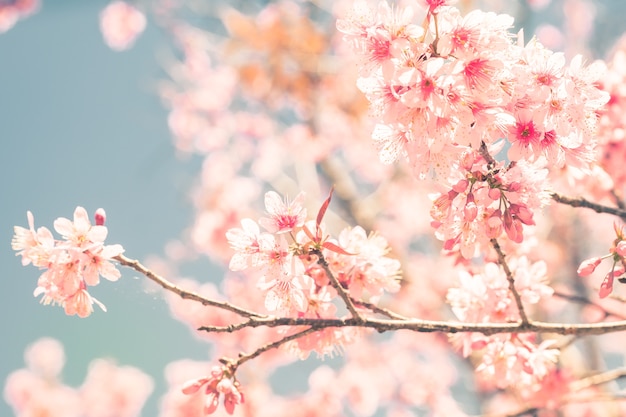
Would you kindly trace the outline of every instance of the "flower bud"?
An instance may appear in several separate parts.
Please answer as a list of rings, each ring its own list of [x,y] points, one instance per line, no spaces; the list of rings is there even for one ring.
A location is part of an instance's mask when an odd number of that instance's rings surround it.
[[[99,207],[96,211],[94,216],[96,225],[101,226],[105,225],[106,218],[106,214],[104,209]]]
[[[580,265],[577,271],[578,275],[582,277],[586,277],[595,271],[596,267],[601,263],[602,259],[601,257],[595,257],[583,261]]]

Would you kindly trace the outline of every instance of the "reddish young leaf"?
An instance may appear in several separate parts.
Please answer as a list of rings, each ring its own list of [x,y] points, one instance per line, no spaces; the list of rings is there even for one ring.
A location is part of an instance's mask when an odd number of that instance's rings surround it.
[[[344,249],[337,245],[333,243],[327,241],[322,244],[322,248],[323,247],[331,251],[344,255],[356,255],[353,253],[351,253],[344,250]]]
[[[334,189],[331,187],[328,198],[326,199],[320,208],[320,209],[317,215],[316,222],[316,235],[318,239],[321,239],[320,232],[320,225],[323,218],[327,210],[331,200]]]

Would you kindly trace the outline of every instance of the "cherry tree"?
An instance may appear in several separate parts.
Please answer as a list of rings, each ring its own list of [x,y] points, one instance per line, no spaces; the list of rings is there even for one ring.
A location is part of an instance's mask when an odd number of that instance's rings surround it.
[[[27,227],[16,226],[12,246],[23,263],[41,270],[33,293],[42,302],[83,318],[102,313],[113,300],[97,300],[92,289],[103,280],[115,282],[130,268],[160,287],[173,315],[214,348],[208,362],[176,361],[164,370],[170,390],[160,401],[160,416],[240,415],[267,416],[468,416],[468,404],[477,404],[483,416],[558,416],[621,415],[626,411],[623,394],[614,383],[626,374],[622,367],[594,366],[584,355],[624,355],[618,337],[626,328],[625,300],[620,283],[626,281],[626,192],[624,124],[626,42],[619,40],[605,61],[591,61],[570,51],[556,53],[543,43],[540,35],[556,28],[543,27],[536,38],[515,30],[512,16],[476,8],[470,1],[418,0],[393,3],[350,0],[335,2],[280,1],[254,6],[160,0],[152,2],[111,2],[99,15],[103,39],[113,50],[127,50],[146,27],[146,13],[174,39],[179,59],[168,68],[171,78],[160,85],[159,96],[169,110],[168,122],[176,151],[201,155],[204,161],[193,196],[195,212],[189,240],[169,252],[165,263],[144,264],[107,239],[106,213],[77,207],[72,218],[58,217],[51,228],[35,225],[35,215],[27,212]],[[65,357],[59,341],[42,338],[26,350],[26,368],[9,375],[4,394],[18,416],[136,416],[152,389],[152,379],[138,369],[95,360],[80,390],[65,385],[58,379]],[[320,360],[309,373],[307,393],[278,396],[269,381],[275,372],[311,356],[340,358],[329,363]],[[194,254],[224,266],[224,276],[212,283],[202,283],[175,273]],[[586,2],[578,1],[562,33],[563,45],[588,37]],[[34,1],[0,6],[14,21],[35,9]],[[210,32],[190,19],[191,11],[219,17],[220,26]],[[528,8],[545,8],[548,2],[528,1]],[[592,348],[580,346],[583,338],[598,340]]]

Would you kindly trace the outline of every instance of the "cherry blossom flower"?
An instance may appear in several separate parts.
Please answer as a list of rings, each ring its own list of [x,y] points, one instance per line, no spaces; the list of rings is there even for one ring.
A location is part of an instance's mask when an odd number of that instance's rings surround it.
[[[282,200],[276,192],[270,191],[265,194],[265,204],[267,212],[270,217],[264,217],[259,220],[259,224],[271,233],[283,233],[291,231],[295,228],[303,225],[306,219],[307,214],[306,209],[302,206],[305,196],[303,192],[299,193],[293,201]]]
[[[373,233],[368,236],[363,228],[357,227],[344,229],[339,235],[338,242],[339,246],[347,251],[350,255],[339,254],[329,250],[327,258],[332,269],[341,283],[350,290],[351,295],[358,298],[369,297],[370,302],[376,302],[385,291],[392,293],[398,291],[400,287],[399,279],[400,271],[400,261],[386,256],[390,250],[387,241],[380,235]]]
[[[138,35],[143,32],[146,26],[146,18],[144,14],[132,5],[124,1],[117,0],[108,4],[106,8],[101,11],[100,16],[100,28],[106,44],[113,50],[120,51],[130,48],[134,43]]]
[[[230,260],[229,269],[236,271],[242,270],[251,267],[255,267],[263,265],[269,262],[268,254],[275,246],[275,239],[271,234],[265,233],[261,233],[258,224],[250,219],[243,219],[241,222],[242,228],[237,228],[229,229],[226,233],[226,237],[230,245],[236,252]]]

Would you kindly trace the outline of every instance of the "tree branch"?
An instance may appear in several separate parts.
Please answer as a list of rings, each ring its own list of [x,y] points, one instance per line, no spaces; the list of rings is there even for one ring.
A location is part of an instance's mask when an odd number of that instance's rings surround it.
[[[355,299],[351,297],[351,301],[356,305],[358,305],[368,309],[375,313],[383,315],[391,319],[404,320],[408,320],[409,318],[396,313],[390,310],[380,307],[379,307],[374,304],[370,303],[360,300]]]
[[[551,198],[556,201],[563,204],[569,205],[573,207],[582,207],[591,209],[599,213],[606,213],[614,215],[626,221],[626,211],[618,208],[610,207],[591,202],[583,198],[572,198],[561,195],[557,193],[551,193]]]
[[[622,367],[616,369],[592,375],[574,382],[570,385],[572,390],[581,390],[593,386],[615,381],[616,380],[626,377],[626,367]]]
[[[263,318],[267,316],[235,306],[231,304],[206,298],[196,293],[184,290],[155,273],[147,268],[138,261],[130,259],[123,255],[119,255],[112,259],[117,261],[122,265],[126,266],[142,274],[165,289],[178,295],[182,298],[192,300],[200,303],[206,306],[212,306],[233,312],[243,317],[252,318]]]
[[[521,297],[519,293],[515,287],[515,283],[513,275],[506,261],[504,252],[502,250],[496,238],[489,240],[496,251],[498,255],[498,259],[499,263],[502,267],[506,275],[509,285],[509,289],[513,296],[517,306],[521,320],[523,326],[528,324],[529,320],[524,309]]]
[[[347,290],[343,288],[341,284],[334,275],[330,269],[328,263],[322,253],[320,249],[314,249],[316,248],[310,250],[310,253],[316,255],[318,259],[317,263],[323,268],[325,272],[328,277],[331,284],[335,289],[344,302],[347,308],[353,317],[358,321],[362,321],[363,319],[352,302]]]
[[[449,321],[438,321],[415,319],[397,320],[365,318],[360,321],[354,318],[341,319],[294,318],[286,317],[265,317],[261,318],[252,318],[239,324],[227,326],[202,326],[197,330],[220,333],[230,333],[248,327],[308,326],[315,330],[319,330],[330,327],[353,327],[370,328],[381,333],[389,331],[408,330],[418,332],[432,332],[451,333],[474,332],[489,335],[508,333],[533,333],[583,336],[596,335],[626,331],[626,320],[612,322],[567,324],[563,323],[552,323],[533,321],[526,324],[520,323],[468,323]]]

